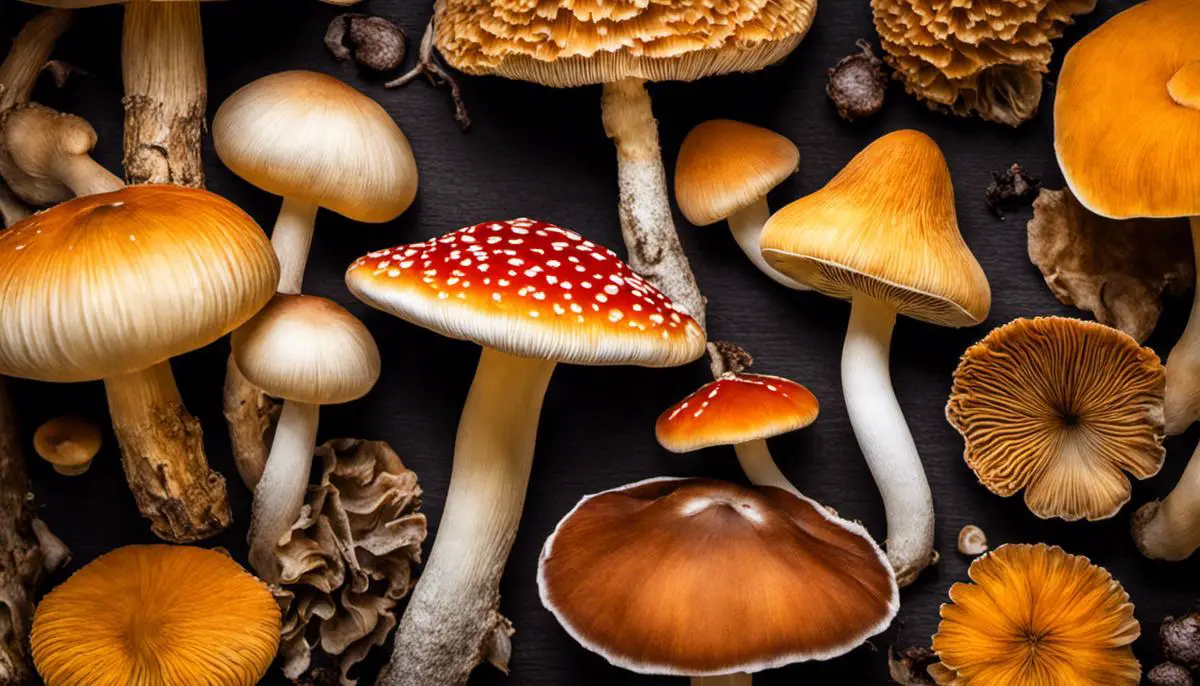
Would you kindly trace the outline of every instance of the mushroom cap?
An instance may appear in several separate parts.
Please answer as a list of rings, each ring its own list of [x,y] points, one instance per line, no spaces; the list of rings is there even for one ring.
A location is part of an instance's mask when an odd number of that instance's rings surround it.
[[[1026,505],[1037,516],[1095,520],[1111,517],[1130,499],[1131,487],[1125,471],[1143,480],[1156,474],[1163,464],[1165,374],[1157,355],[1124,333],[1096,323],[1064,318],[1019,319],[998,328],[965,352],[955,374],[946,417],[965,439],[964,459],[983,485],[998,495],[1009,497],[1024,488]]]
[[[674,80],[689,81],[722,73],[756,71],[785,58],[807,33],[816,12],[817,0],[695,0],[681,1],[611,0],[606,2],[569,0],[446,0],[436,4],[436,43],[439,51],[452,67],[469,74],[490,74],[557,87],[567,87],[612,82],[627,78],[655,81]]]
[[[37,103],[26,103],[5,112],[0,130],[0,143],[6,154],[0,156],[0,168],[8,185],[20,194],[23,199],[35,205],[51,205],[74,198],[74,192],[57,178],[56,164],[63,155],[88,155],[97,143],[97,133],[86,120],[74,115],[60,113]]]
[[[656,435],[659,443],[671,452],[682,453],[720,445],[732,445],[776,436],[806,427],[816,420],[819,409],[818,399],[803,385],[781,377],[755,374],[731,374],[706,384],[664,412],[656,421]]]
[[[736,121],[718,119],[700,123],[686,136],[680,148],[676,163],[675,184],[676,201],[686,218],[694,225],[703,226],[723,220],[766,196],[769,191],[797,171],[800,160],[799,150],[791,140],[770,130]]]
[[[284,198],[302,199],[360,222],[386,222],[396,217],[411,205],[418,187],[418,173],[409,142],[390,115],[375,101],[332,76],[308,71],[288,71],[265,76],[240,88],[220,106],[211,126],[218,157],[236,174],[257,187]]]
[[[89,464],[99,451],[103,440],[101,431],[94,423],[82,418],[68,415],[55,418],[43,423],[36,429],[33,439],[34,450],[40,457],[56,467],[70,471],[79,470]]]
[[[380,354],[372,335],[358,318],[333,301],[312,295],[277,294],[262,310],[232,335],[232,350],[238,368],[249,381],[269,395],[312,404],[338,404],[353,401],[367,394],[378,379],[381,367]]]
[[[776,270],[827,295],[850,300],[857,292],[892,303],[900,313],[919,320],[951,327],[973,326],[987,318],[992,295],[985,274],[961,236],[956,217],[953,188],[947,163],[936,143],[925,134],[907,129],[886,134],[863,150],[823,188],[782,208],[767,221],[760,239],[764,258]]]
[[[1200,4],[1190,0],[1150,0],[1124,11],[1080,40],[1067,54],[1057,82],[1055,106],[1055,142],[1059,162],[1070,188],[1089,211],[1111,218],[1194,216],[1200,214],[1200,173],[1192,163],[1200,154],[1200,46],[1194,38],[1200,34]]]
[[[893,572],[879,549],[859,525],[834,517],[815,502],[772,487],[753,489],[715,480],[666,478],[644,481],[585,497],[560,523],[545,544],[539,561],[538,584],[542,602],[580,644],[620,667],[640,673],[700,676],[759,671],[805,660],[828,659],[847,652],[887,627],[900,605]]]
[[[627,364],[654,367],[678,366],[696,359],[705,351],[705,334],[698,324],[657,289],[631,270],[615,253],[584,238],[575,232],[529,218],[472,225],[427,241],[373,252],[353,262],[346,274],[347,287],[366,304],[451,338],[463,339],[513,355],[587,365]]]
[[[955,583],[950,590],[951,603],[941,605],[941,622],[931,642],[942,664],[929,672],[938,684],[1004,684],[1014,686],[1041,684],[1104,684],[1112,686],[1135,686],[1141,680],[1141,669],[1129,646],[1141,633],[1128,594],[1108,572],[1082,556],[1065,553],[1061,548],[1042,544],[1006,544],[974,560],[968,572],[973,583]]]
[[[268,240],[253,219],[229,201],[207,191],[167,185],[141,185],[75,199],[29,217],[0,234],[0,308],[6,324],[0,328],[0,374],[59,382],[96,380],[144,370],[169,358],[210,344],[244,323],[269,300],[279,280],[279,264]]]
[[[280,634],[280,612],[268,587],[223,553],[191,546],[130,545],[102,555],[50,592],[37,606],[30,641],[36,670],[50,684],[57,686],[149,686],[160,684],[220,684],[224,686],[249,686],[258,682],[274,660]]]

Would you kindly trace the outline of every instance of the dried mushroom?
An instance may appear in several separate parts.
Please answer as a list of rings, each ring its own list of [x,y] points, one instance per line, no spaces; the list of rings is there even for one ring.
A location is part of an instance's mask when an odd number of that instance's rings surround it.
[[[1159,664],[1150,670],[1147,675],[1147,681],[1153,686],[1193,686],[1194,682],[1189,670],[1177,664],[1168,662]]]
[[[347,13],[334,18],[328,26],[324,41],[327,48],[337,60],[344,61],[353,57],[354,62],[359,66],[375,72],[386,72],[398,68],[403,62],[407,46],[407,35],[400,25],[384,17],[355,13]]]
[[[860,39],[856,44],[861,51],[843,58],[833,67],[828,70],[826,92],[841,118],[849,122],[876,114],[884,107],[888,79],[883,62],[876,56],[869,43]]]
[[[957,0],[872,0],[876,27],[881,37],[887,63],[895,69],[897,78],[903,80],[907,91],[923,100],[933,109],[946,109],[962,117],[977,114],[985,120],[1017,126],[1036,115],[1043,91],[1043,78],[1054,51],[1051,43],[1076,16],[1093,11],[1097,0]]]
[[[426,517],[419,512],[421,491],[416,474],[407,469],[386,443],[338,438],[315,449],[324,463],[320,483],[310,489],[299,519],[277,550],[284,586],[273,590],[284,613],[281,652],[284,674],[298,683],[326,683],[316,678],[319,673],[337,675],[327,683],[356,684],[349,673],[373,647],[382,645],[397,623],[395,607],[409,592],[414,564],[420,562],[421,546],[426,534]]]
[[[894,645],[888,648],[888,659],[889,675],[893,682],[905,686],[934,686],[935,682],[928,672],[928,668],[938,662],[937,656],[928,648],[921,646],[910,646],[897,650]]]
[[[979,527],[975,525],[966,525],[960,531],[957,542],[957,550],[961,555],[974,557],[980,555],[986,552],[989,547],[987,538],[985,532]]]

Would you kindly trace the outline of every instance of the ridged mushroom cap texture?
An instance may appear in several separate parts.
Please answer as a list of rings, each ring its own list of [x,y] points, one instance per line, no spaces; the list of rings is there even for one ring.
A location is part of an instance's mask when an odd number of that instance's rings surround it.
[[[512,355],[588,365],[678,366],[702,356],[707,338],[698,323],[624,263],[615,253],[582,237],[579,233],[531,218],[475,224],[427,241],[373,252],[355,261],[345,275],[348,288],[364,303],[451,338],[468,340]]]
[[[356,400],[370,391],[379,377],[381,367],[380,352],[371,334],[355,316],[333,301],[310,295],[277,294],[257,315],[232,334],[233,355],[238,368],[250,382],[270,395],[290,400],[315,404],[338,404]]]
[[[1157,355],[1121,331],[1096,323],[1067,318],[1018,319],[995,330],[966,351],[955,373],[947,411],[948,420],[965,439],[964,459],[985,487],[999,495],[1009,497],[1023,490],[1026,506],[1039,517],[1096,520],[1114,516],[1132,496],[1128,473],[1142,480],[1157,474],[1163,463],[1165,371]]]
[[[1148,0],[1119,14],[1079,41],[1068,53],[1059,76],[1055,106],[1055,140],[1058,159],[1069,186],[1081,203],[1093,212],[1111,218],[1151,217],[1156,218],[1200,215],[1200,174],[1192,163],[1200,153],[1200,42],[1200,4],[1191,0]]]
[[[495,75],[557,87],[569,87],[612,82],[628,78],[655,81],[677,80],[688,81],[724,73],[756,71],[785,58],[805,36],[815,16],[817,0],[439,0],[436,6],[436,45],[445,59],[463,73]]]
[[[656,437],[661,446],[673,452],[682,453],[720,445],[732,445],[776,436],[806,427],[816,420],[819,410],[818,400],[808,388],[782,377],[756,374],[729,374],[708,383],[664,412],[656,422]]]
[[[410,207],[418,188],[418,172],[409,142],[390,115],[375,101],[332,76],[306,71],[287,71],[262,77],[238,90],[220,106],[212,124],[214,145],[222,162],[239,176],[259,188],[279,196],[307,201],[357,221],[377,223],[391,220]]]
[[[972,583],[955,583],[950,590],[951,603],[941,605],[941,621],[931,644],[941,662],[928,669],[937,684],[944,686],[1044,686],[1066,684],[1117,686],[1135,686],[1141,681],[1141,668],[1130,647],[1141,631],[1128,595],[1108,571],[1091,563],[1086,557],[1066,553],[1060,548],[1043,544],[1007,544],[975,559],[968,572]]]
[[[710,120],[695,127],[685,138],[680,148],[675,169],[675,192],[678,205],[689,222],[698,226],[705,226],[723,220],[763,198],[775,187],[797,171],[800,161],[799,149],[788,138],[767,129],[731,120]]]
[[[639,673],[703,676],[757,671],[813,659],[827,659],[847,652],[887,627],[899,607],[898,589],[891,569],[878,547],[857,524],[834,518],[817,503],[772,487],[755,489],[707,479],[653,479],[585,497],[560,523],[544,546],[537,573],[541,601],[579,643],[617,666]]]
[[[268,587],[221,552],[186,546],[134,545],[106,553],[74,574],[40,601],[34,617],[31,642],[35,667],[48,686],[249,686],[258,682],[273,662],[280,637],[280,611]]]
[[[767,221],[761,239],[762,255],[776,270],[827,295],[850,300],[858,293],[890,302],[902,314],[919,320],[951,327],[973,326],[987,318],[992,298],[987,278],[959,232],[949,168],[937,144],[922,132],[903,130],[885,135],[863,150],[821,190],[787,205]]]
[[[75,199],[33,215],[0,234],[0,309],[5,325],[0,328],[0,374],[62,383],[95,380],[143,370],[168,359],[212,343],[250,319],[271,297],[279,281],[279,263],[264,232],[248,215],[227,200],[204,190],[162,185],[141,185]]]

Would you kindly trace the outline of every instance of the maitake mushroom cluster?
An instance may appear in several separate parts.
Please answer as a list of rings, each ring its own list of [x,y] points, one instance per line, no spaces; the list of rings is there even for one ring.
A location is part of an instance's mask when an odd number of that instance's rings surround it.
[[[1051,41],[1059,37],[1075,16],[1093,11],[1097,0],[872,0],[876,26],[886,53],[885,59],[897,72],[897,78],[904,80],[906,91],[926,101],[932,109],[947,109],[960,116],[978,115],[984,119],[1013,126],[1021,124],[1035,115],[1043,93],[1043,78],[1053,53]]]

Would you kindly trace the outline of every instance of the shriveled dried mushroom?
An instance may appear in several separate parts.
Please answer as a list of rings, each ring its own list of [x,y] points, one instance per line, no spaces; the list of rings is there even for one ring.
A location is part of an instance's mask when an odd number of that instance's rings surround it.
[[[1159,633],[1163,655],[1166,660],[1177,663],[1189,669],[1200,669],[1200,613],[1194,611],[1177,618],[1170,616],[1165,617],[1161,624]]]
[[[884,104],[888,81],[883,62],[876,56],[867,42],[859,39],[855,44],[860,48],[859,52],[841,59],[837,65],[827,71],[828,80],[826,93],[836,107],[840,117],[848,121],[854,120],[872,115],[880,111]]]
[[[1037,111],[1043,93],[1043,77],[1053,53],[1052,40],[1058,38],[1074,16],[1092,11],[1097,0],[1043,0],[1033,3],[1022,0],[960,0],[951,4],[940,0],[872,0],[876,27],[886,52],[885,59],[896,71],[908,92],[922,99],[933,109],[947,109],[960,116],[980,115],[983,119],[1015,126],[1031,118]]]
[[[1157,665],[1147,673],[1147,681],[1154,686],[1193,686],[1194,681],[1190,673],[1186,668],[1174,663],[1168,662]]]
[[[1092,313],[1098,321],[1122,330],[1140,342],[1144,341],[1154,329],[1162,309],[1161,294],[1183,295],[1196,280],[1189,225],[1186,219],[1155,220],[1151,219],[1114,220],[1088,212],[1068,188],[1058,191],[1043,189],[1034,204],[1035,215],[1028,225],[1028,249],[1031,261],[1038,267],[1051,291],[1062,302]]]
[[[1002,171],[992,171],[992,181],[987,188],[985,194],[987,204],[994,214],[1004,220],[1004,211],[1011,211],[1023,206],[1030,206],[1036,198],[1041,184],[1039,180],[1031,176],[1017,163],[1013,163],[1010,167]]]
[[[980,527],[973,525],[967,525],[961,529],[958,537],[957,546],[958,552],[963,555],[972,557],[980,555],[987,551],[989,547],[986,535]]]
[[[329,24],[324,40],[326,47],[337,60],[344,61],[352,57],[357,65],[372,71],[385,72],[398,68],[403,62],[407,46],[407,35],[400,25],[384,17],[355,13],[347,13],[337,17]]]
[[[903,686],[934,686],[935,682],[928,672],[929,666],[938,663],[938,657],[928,648],[921,646],[912,646],[896,650],[895,646],[890,646],[888,650],[888,659],[889,675],[892,681]]]

